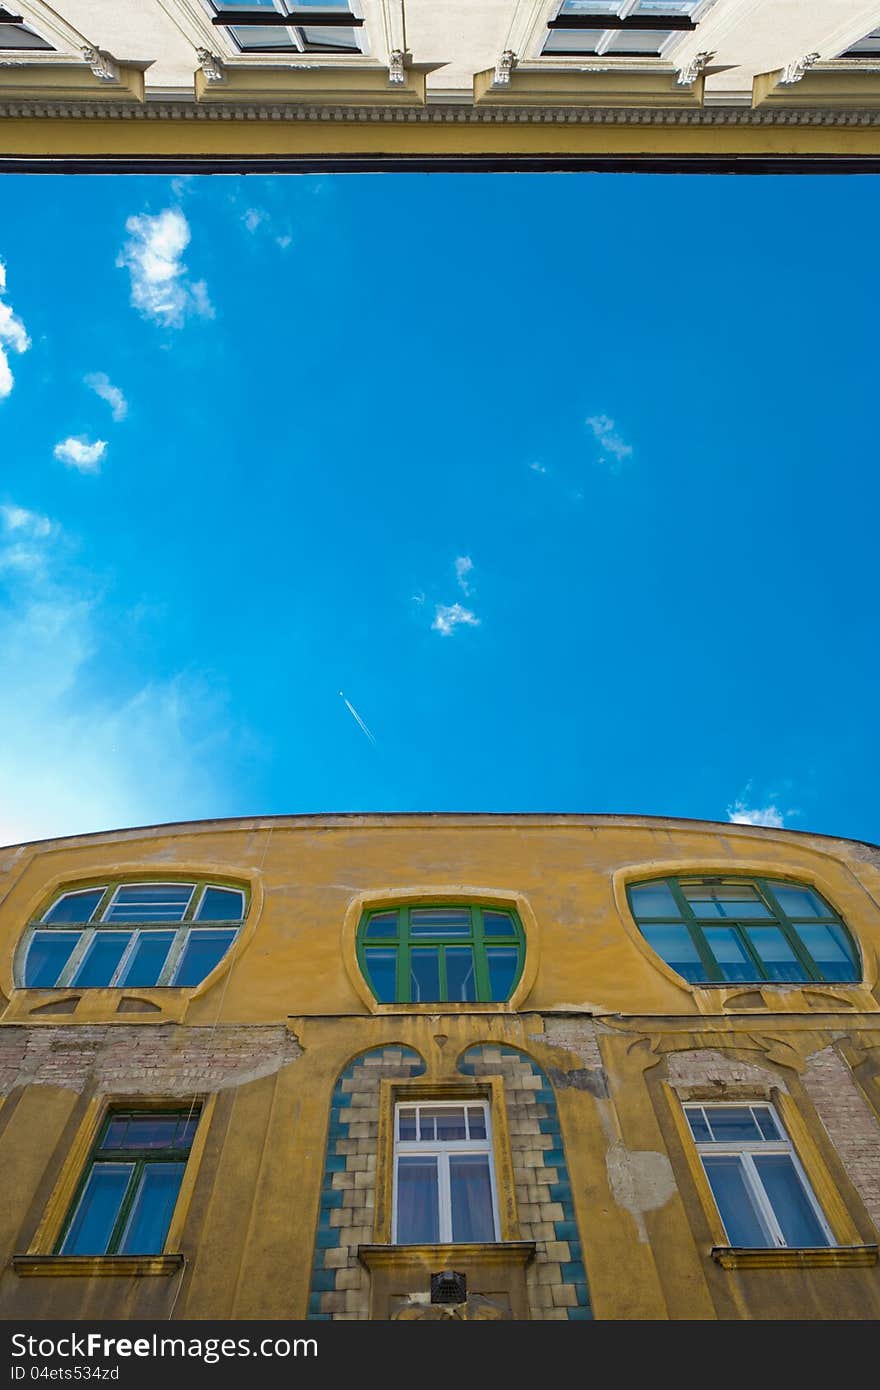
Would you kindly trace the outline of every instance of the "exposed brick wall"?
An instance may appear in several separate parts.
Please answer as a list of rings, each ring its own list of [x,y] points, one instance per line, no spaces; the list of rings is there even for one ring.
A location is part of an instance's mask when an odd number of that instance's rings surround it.
[[[841,1160],[849,1178],[858,1192],[874,1225],[880,1230],[880,1125],[844,1061],[832,1046],[810,1056],[803,1078],[804,1085]]]
[[[711,1049],[678,1051],[667,1056],[666,1073],[669,1084],[679,1088],[703,1086],[718,1083],[722,1086],[754,1086],[760,1088],[774,1086],[783,1091],[787,1089],[777,1071],[744,1061],[726,1057],[719,1052]]]
[[[145,1027],[120,1025],[34,1028],[11,1026],[0,1029],[0,1095],[27,1084],[56,1086],[81,1092],[87,1085],[108,1093],[173,1096],[237,1086],[274,1072],[296,1060],[302,1051],[294,1036],[282,1025],[260,1026],[186,1027],[170,1024]]]

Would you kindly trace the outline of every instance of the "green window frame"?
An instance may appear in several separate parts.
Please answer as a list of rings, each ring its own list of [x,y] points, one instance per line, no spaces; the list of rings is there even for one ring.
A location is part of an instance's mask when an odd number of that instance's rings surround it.
[[[363,975],[378,1003],[503,1003],[510,998],[521,977],[525,959],[525,935],[517,913],[511,906],[488,903],[414,903],[397,906],[376,906],[364,912],[357,933],[357,959]]]
[[[855,984],[861,981],[861,964],[857,945],[843,920],[813,886],[797,881],[721,874],[656,878],[626,885],[630,910],[643,937],[664,962],[691,983],[713,985],[810,983]]]
[[[54,1250],[57,1255],[150,1255],[162,1253],[200,1117],[200,1106],[192,1104],[184,1107],[141,1108],[119,1107],[109,1109],[88,1159]]]
[[[123,988],[196,987],[230,951],[247,916],[249,895],[245,884],[211,877],[164,877],[155,879],[119,877],[68,884],[56,891],[24,931],[16,958],[15,981],[18,988]],[[145,890],[142,902],[137,901],[139,890]]]

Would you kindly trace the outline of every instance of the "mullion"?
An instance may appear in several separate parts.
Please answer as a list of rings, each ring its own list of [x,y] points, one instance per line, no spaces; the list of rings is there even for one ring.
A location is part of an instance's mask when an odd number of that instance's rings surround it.
[[[491,993],[488,963],[486,955],[482,908],[475,905],[471,907],[472,927],[472,946],[474,965],[475,988],[476,1000],[480,1002],[486,1002],[491,1000]]]
[[[682,892],[677,879],[669,879],[667,883],[678,906],[684,923],[690,935],[694,946],[711,979],[717,983],[726,983],[721,970],[701,929],[696,915]]]
[[[662,31],[692,31],[698,26],[689,16],[675,15],[630,15],[622,18],[607,14],[579,14],[561,16],[549,21],[547,25],[548,29],[584,29]]]
[[[759,955],[752,945],[744,928],[743,923],[731,918],[701,919],[694,917],[699,928],[720,926],[729,928],[735,932],[738,940],[757,974],[757,982],[765,982],[771,979]],[[733,981],[724,979],[725,984],[750,983],[747,981]],[[707,947],[711,950],[711,945],[707,937]],[[749,926],[754,923],[750,919]]]
[[[411,966],[410,959],[410,910],[407,905],[399,910],[398,931],[398,978],[397,999],[406,1002],[412,1002]]]
[[[774,896],[766,881],[758,879],[757,884],[767,900],[776,918],[776,922],[800,962],[805,969],[810,980],[821,982],[824,978],[799,938],[796,928]],[[807,919],[818,922],[823,926],[835,920],[831,918],[824,920],[818,919]]]

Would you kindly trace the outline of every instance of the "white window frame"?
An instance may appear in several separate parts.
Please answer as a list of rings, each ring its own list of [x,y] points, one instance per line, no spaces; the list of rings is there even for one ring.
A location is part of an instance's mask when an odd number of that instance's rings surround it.
[[[580,62],[600,57],[607,57],[621,63],[629,61],[641,64],[652,62],[665,61],[681,42],[694,36],[694,30],[676,30],[671,32],[656,53],[636,53],[625,51],[607,51],[614,37],[625,31],[618,28],[604,29],[595,49],[575,52],[544,51],[548,35],[556,31],[546,28],[547,18],[557,19],[563,17],[561,11],[565,0],[555,0],[543,22],[543,32],[538,31],[536,56],[545,61],[558,61],[562,63]],[[688,16],[697,26],[715,0],[701,0]],[[640,0],[622,0],[617,17],[627,18]],[[600,29],[602,25],[597,24],[595,29]],[[664,31],[654,30],[659,35]]]
[[[490,1108],[488,1099],[464,1096],[453,1100],[400,1100],[395,1104],[394,1129],[392,1227],[392,1244],[398,1244],[398,1160],[402,1156],[437,1157],[439,1244],[453,1244],[450,1172],[449,1158],[463,1154],[485,1154],[488,1159],[492,1207],[493,1243],[500,1241],[500,1230]],[[478,1107],[483,1111],[486,1139],[449,1140],[403,1140],[399,1138],[401,1110],[416,1110],[417,1134],[419,1130],[419,1115],[421,1110],[450,1109],[468,1109]]]
[[[278,57],[285,60],[299,55],[341,59],[363,57],[367,52],[367,24],[354,29],[357,49],[342,48],[323,52],[304,46],[297,31],[301,28],[317,27],[321,25],[311,26],[298,19],[292,21],[290,26],[278,26],[287,34],[289,47],[242,48],[237,35],[233,33],[234,26],[211,26],[215,34],[222,31],[234,53],[248,59]],[[212,18],[221,16],[224,8],[233,8],[236,0],[202,0],[211,22]],[[354,18],[365,18],[357,0],[346,0],[346,8]],[[285,4],[278,0],[272,0],[272,6],[277,12],[285,14],[296,7],[296,0]],[[342,8],[329,3],[326,8]]]
[[[781,1137],[777,1140],[743,1141],[701,1141],[693,1139],[723,1228],[727,1233],[703,1157],[734,1157],[738,1159],[748,1194],[754,1203],[759,1219],[770,1238],[767,1248],[789,1248],[754,1161],[754,1154],[781,1154],[788,1157],[814,1214],[827,1239],[828,1247],[836,1246],[837,1242],[816,1197],[802,1164],[775,1108],[770,1102],[761,1100],[741,1101],[732,1100],[725,1102],[687,1102],[683,1106],[691,1138],[690,1112],[701,1111],[710,1115],[713,1110],[748,1108],[760,1132],[754,1111],[758,1109],[769,1113]]]

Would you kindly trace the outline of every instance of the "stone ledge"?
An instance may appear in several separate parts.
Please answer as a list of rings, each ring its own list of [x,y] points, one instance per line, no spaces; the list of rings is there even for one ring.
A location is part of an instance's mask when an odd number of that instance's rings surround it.
[[[13,1255],[11,1263],[14,1272],[21,1277],[135,1277],[171,1275],[183,1267],[185,1257],[181,1252],[158,1255],[115,1255],[93,1256],[20,1254]]]
[[[757,1248],[716,1246],[711,1249],[712,1258],[724,1268],[751,1268],[758,1269],[832,1267],[873,1267],[878,1261],[878,1245],[863,1245],[820,1247]]]

